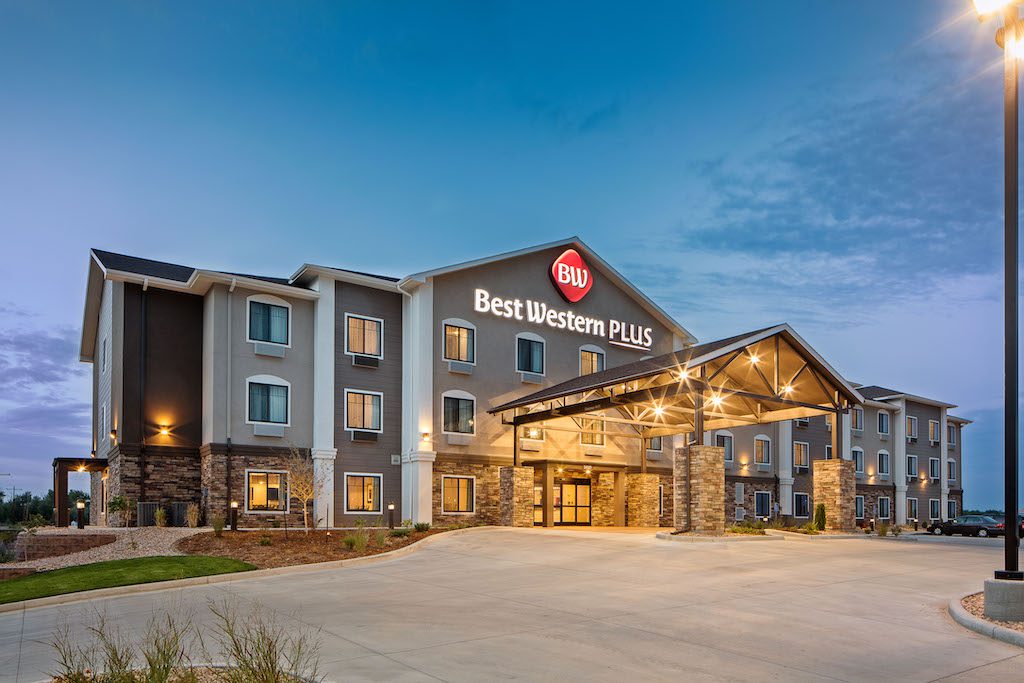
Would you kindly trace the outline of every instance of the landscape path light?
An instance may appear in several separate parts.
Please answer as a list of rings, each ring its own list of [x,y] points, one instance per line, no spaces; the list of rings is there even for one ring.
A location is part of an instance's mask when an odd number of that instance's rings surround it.
[[[86,526],[85,517],[85,509],[86,505],[84,500],[80,499],[76,502],[78,528],[82,529]]]
[[[236,501],[230,501],[230,511],[229,516],[230,530],[233,532],[237,532],[238,502]]]

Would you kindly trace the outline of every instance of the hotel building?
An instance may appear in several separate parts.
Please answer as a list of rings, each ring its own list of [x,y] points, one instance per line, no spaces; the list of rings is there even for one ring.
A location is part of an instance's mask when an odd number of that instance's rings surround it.
[[[398,278],[306,263],[288,278],[213,271],[95,250],[90,253],[80,359],[93,365],[93,451],[91,457],[54,460],[57,519],[66,524],[67,471],[91,471],[93,524],[116,523],[105,503],[117,495],[128,499],[143,524],[159,505],[180,521],[188,504],[197,503],[208,521],[237,505],[242,527],[302,522],[302,506],[289,493],[289,458],[311,456],[319,486],[311,511],[318,527],[381,521],[392,503],[398,518],[437,523],[669,526],[716,529],[728,520],[777,512],[800,520],[812,514],[816,489],[840,527],[871,518],[901,522],[952,517],[962,502],[961,429],[968,421],[948,415],[951,405],[875,386],[862,387],[846,381],[786,324],[703,344],[581,241],[573,238]]]

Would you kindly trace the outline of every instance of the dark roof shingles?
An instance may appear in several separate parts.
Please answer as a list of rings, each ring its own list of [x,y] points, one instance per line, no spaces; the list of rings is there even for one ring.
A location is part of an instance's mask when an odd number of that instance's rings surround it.
[[[94,253],[102,265],[107,269],[133,273],[144,276],[161,278],[179,282],[187,282],[195,270],[191,267],[120,254],[97,249],[92,249]]]

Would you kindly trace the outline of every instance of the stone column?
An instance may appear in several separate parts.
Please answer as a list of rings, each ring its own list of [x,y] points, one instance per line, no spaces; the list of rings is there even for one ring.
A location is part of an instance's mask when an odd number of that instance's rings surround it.
[[[674,466],[675,513],[676,529],[710,535],[723,535],[725,528],[725,492],[724,447],[693,444],[677,453]],[[685,506],[687,513],[681,512]]]
[[[855,506],[856,484],[853,461],[833,458],[832,460],[813,460],[813,498],[815,506],[825,504],[825,531],[847,532],[855,529]]]
[[[614,526],[615,476],[615,472],[600,472],[592,477],[591,498],[591,522],[592,526]]]
[[[622,471],[615,471],[613,499],[613,526],[621,527],[626,526],[625,504],[626,498],[626,474]]]
[[[645,473],[629,473],[627,477],[627,502],[628,513],[627,526],[632,527],[659,527],[658,508],[658,492],[659,478],[657,474]]]
[[[527,466],[507,466],[500,469],[500,481],[501,517],[503,525],[518,527],[533,527],[533,502],[534,468]]]

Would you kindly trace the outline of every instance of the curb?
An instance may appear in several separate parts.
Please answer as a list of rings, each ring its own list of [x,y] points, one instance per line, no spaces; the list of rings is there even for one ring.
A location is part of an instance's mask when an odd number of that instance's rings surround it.
[[[990,622],[975,616],[962,607],[961,600],[967,595],[960,598],[950,599],[948,611],[953,620],[964,627],[982,635],[1013,645],[1024,648],[1024,632],[1016,631]]]
[[[829,534],[821,533],[812,535],[774,529],[765,529],[766,534],[772,536],[777,536],[788,541],[815,543],[820,541],[829,540],[858,540],[864,537],[853,534]]]
[[[49,607],[99,598],[112,597],[180,588],[262,578],[287,574],[294,574],[369,565],[393,560],[417,551],[436,542],[436,539],[480,531],[504,529],[496,526],[482,526],[447,531],[429,536],[406,546],[380,554],[347,559],[291,566],[228,573],[90,590],[0,604],[0,614],[44,607]]]
[[[715,543],[722,544],[746,542],[771,541],[782,541],[786,539],[782,536],[770,535],[747,535],[725,536],[688,536],[680,534],[678,535],[667,532],[660,532],[655,535],[657,539],[677,542],[690,543]]]

